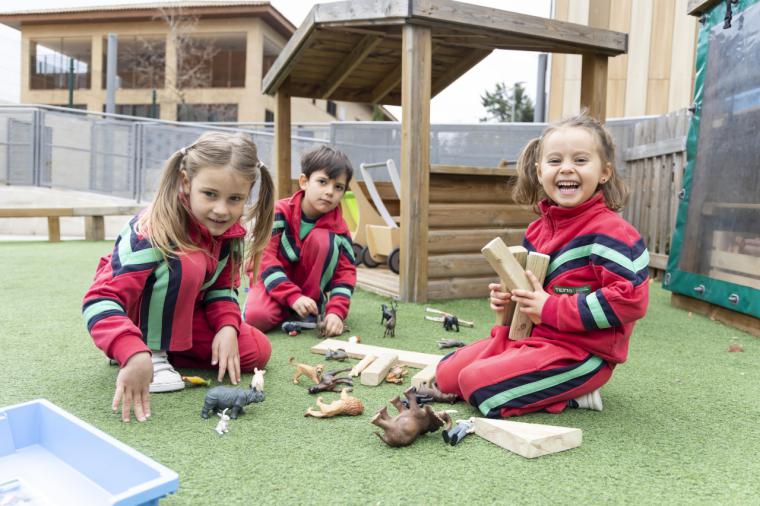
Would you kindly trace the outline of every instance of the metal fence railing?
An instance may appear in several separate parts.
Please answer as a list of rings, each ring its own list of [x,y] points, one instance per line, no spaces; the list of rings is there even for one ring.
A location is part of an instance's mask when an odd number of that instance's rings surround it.
[[[164,162],[172,153],[196,139],[205,130],[217,130],[246,133],[256,143],[261,161],[271,168],[273,157],[273,127],[266,123],[182,123],[76,110],[51,106],[1,105],[0,110],[0,183],[47,186],[102,193],[146,202],[152,198]],[[430,161],[434,164],[494,167],[502,160],[514,161],[528,140],[539,135],[545,125],[538,123],[436,124],[431,126]],[[401,129],[397,122],[335,122],[294,124],[292,142],[293,175],[298,176],[300,155],[318,145],[328,143],[345,152],[355,167],[364,162],[379,162],[392,159],[400,166]],[[642,118],[626,118],[607,122],[617,142],[619,154],[632,145],[634,125]],[[620,159],[619,168],[624,171],[624,162]]]

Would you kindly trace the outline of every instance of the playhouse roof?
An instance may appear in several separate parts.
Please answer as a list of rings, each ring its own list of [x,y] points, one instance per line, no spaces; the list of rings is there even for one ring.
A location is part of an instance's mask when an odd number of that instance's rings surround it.
[[[292,96],[359,102],[401,105],[402,27],[413,24],[430,27],[432,31],[432,96],[436,95],[495,49],[502,49],[615,56],[627,51],[627,34],[448,0],[352,0],[315,5],[293,35],[264,78],[262,88],[265,93],[272,95],[281,90]]]

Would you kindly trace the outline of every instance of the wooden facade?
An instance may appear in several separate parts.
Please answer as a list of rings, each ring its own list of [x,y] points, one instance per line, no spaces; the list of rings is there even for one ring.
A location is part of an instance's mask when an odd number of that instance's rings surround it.
[[[475,256],[482,244],[474,242],[494,232],[510,235],[531,220],[530,211],[515,205],[493,188],[498,181],[505,182],[508,170],[494,172],[493,168],[431,168],[429,163],[430,99],[496,49],[506,49],[580,54],[588,64],[583,73],[583,98],[592,115],[604,119],[607,59],[626,52],[627,34],[447,0],[357,0],[315,5],[263,79],[262,91],[278,97],[276,136],[288,135],[290,119],[285,102],[291,97],[328,98],[335,100],[402,105],[401,197],[400,201],[401,263],[397,294],[404,301],[423,302],[429,298],[481,296],[484,288],[472,288],[486,279],[496,279]],[[278,185],[281,197],[290,187],[290,151],[284,149],[286,141],[276,140]],[[441,244],[456,244],[455,235],[474,234],[465,251],[448,250]],[[470,184],[479,187],[479,195],[464,193]],[[511,244],[522,241],[511,236]]]

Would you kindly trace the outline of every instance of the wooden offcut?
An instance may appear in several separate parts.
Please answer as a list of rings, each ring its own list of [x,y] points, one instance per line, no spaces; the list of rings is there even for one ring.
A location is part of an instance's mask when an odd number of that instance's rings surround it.
[[[438,362],[430,364],[421,370],[411,378],[411,385],[416,388],[427,387],[431,387],[433,382],[435,378]]]
[[[519,310],[521,304],[517,304],[511,321],[509,337],[514,340],[520,340],[529,337],[533,328],[533,324],[529,316]],[[548,255],[535,252],[530,252],[527,257],[526,264],[526,270],[531,271],[542,285],[545,277],[550,260]]]
[[[572,428],[483,418],[475,417],[474,422],[474,430],[477,435],[503,448],[526,458],[534,458],[575,448],[580,446],[582,442],[582,429]]]
[[[387,352],[380,355],[367,366],[361,373],[360,377],[362,385],[369,386],[376,386],[383,382],[387,374],[396,362],[398,358],[398,354],[393,352]]]
[[[340,348],[344,349],[350,358],[361,359],[368,355],[374,355],[378,357],[385,353],[395,353],[399,356],[396,365],[403,365],[418,368],[423,368],[431,364],[436,363],[444,356],[442,355],[432,354],[401,350],[385,347],[350,342],[332,338],[328,338],[311,347],[310,351],[315,354],[324,355],[327,349],[336,349]]]
[[[377,358],[373,355],[366,355],[356,364],[354,366],[349,373],[349,376],[354,377],[358,376],[361,372],[365,369]]]

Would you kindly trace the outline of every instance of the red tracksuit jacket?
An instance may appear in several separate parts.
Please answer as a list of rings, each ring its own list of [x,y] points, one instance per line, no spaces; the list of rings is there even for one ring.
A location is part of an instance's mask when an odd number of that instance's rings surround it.
[[[237,223],[221,236],[214,238],[203,225],[191,219],[191,238],[201,249],[183,254],[166,262],[157,249],[153,248],[149,240],[135,230],[137,219],[136,215],[124,228],[116,241],[113,252],[100,260],[93,284],[84,297],[83,314],[89,332],[98,347],[123,366],[132,355],[150,349],[181,351],[192,348],[192,327],[194,310],[204,310],[212,330],[217,331],[227,324],[240,331],[241,313],[237,298],[239,276],[236,269],[232,272],[230,259],[231,239],[244,237],[246,232],[243,226]]]
[[[275,207],[275,214],[271,239],[263,253],[258,282],[263,283],[268,294],[282,306],[291,307],[295,300],[303,294],[299,285],[303,280],[297,279],[296,266],[299,262],[302,243],[300,236],[300,230],[302,213],[301,204],[304,194],[303,189],[288,198],[279,200]],[[326,265],[312,267],[310,276],[320,276],[320,285],[323,295],[331,294],[325,306],[325,313],[334,313],[343,320],[347,317],[356,281],[356,271],[351,239],[348,228],[343,218],[339,206],[318,218],[312,231],[318,229],[325,229],[329,231],[329,242],[319,247],[329,248]]]
[[[535,326],[531,335],[570,343],[613,363],[623,363],[627,357],[630,337],[635,321],[645,316],[648,302],[648,270],[649,256],[645,244],[635,228],[606,206],[601,191],[588,201],[575,208],[563,208],[544,201],[540,203],[541,217],[527,228],[524,245],[528,250],[546,254],[551,257],[543,287],[550,295],[541,312],[542,324]]]

